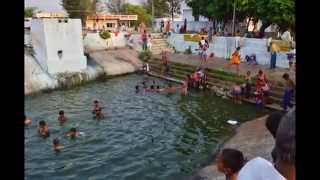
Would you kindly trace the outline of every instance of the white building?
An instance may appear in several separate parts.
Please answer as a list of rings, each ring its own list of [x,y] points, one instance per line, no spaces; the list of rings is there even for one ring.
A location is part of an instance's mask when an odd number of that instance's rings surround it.
[[[81,21],[80,19],[46,19],[31,19],[31,38],[32,44],[35,54],[36,59],[45,70],[52,74],[67,72],[79,72],[87,68],[87,61],[86,56],[84,56],[83,40],[82,36]]]
[[[185,20],[183,19],[187,19],[187,21],[195,21],[195,19],[193,15],[192,14],[192,8],[188,6],[185,2],[184,0],[181,4],[182,19]],[[208,19],[202,16],[200,16],[199,19],[199,21],[209,21]]]

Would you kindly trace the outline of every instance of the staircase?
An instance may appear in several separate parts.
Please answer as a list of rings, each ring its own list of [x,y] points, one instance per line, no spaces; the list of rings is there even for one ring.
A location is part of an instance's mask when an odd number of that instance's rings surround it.
[[[225,89],[226,90],[230,90],[233,85],[238,81],[239,82],[243,82],[244,84],[244,78],[242,77],[238,77],[234,74],[217,70],[209,69],[207,73],[208,77],[208,82],[209,86],[213,86]],[[169,62],[170,69],[169,73],[170,78],[173,78],[179,80],[185,80],[187,75],[188,75],[195,72],[195,67],[190,65],[182,64],[173,62]],[[281,106],[283,93],[284,93],[284,87],[277,85],[279,86],[275,86],[271,87],[270,98],[273,102],[273,104],[265,106],[273,109],[282,110]],[[164,69],[160,59],[154,58],[148,62],[150,66],[150,69],[153,74],[159,75],[163,75]],[[248,102],[254,103],[254,98],[250,99],[243,99]],[[292,103],[295,104],[295,97]]]
[[[152,33],[151,38],[152,36],[152,49],[151,47],[152,54],[160,54],[162,50],[164,50],[168,52],[174,53],[174,50],[171,48],[170,48],[168,43],[166,39],[162,37],[162,34],[160,33]]]

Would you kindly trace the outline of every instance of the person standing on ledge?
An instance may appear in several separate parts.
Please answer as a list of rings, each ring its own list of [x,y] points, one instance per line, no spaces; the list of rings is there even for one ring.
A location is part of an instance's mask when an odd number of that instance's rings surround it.
[[[146,30],[144,30],[141,36],[142,42],[142,49],[143,51],[147,50],[147,42],[148,38],[147,35]]]
[[[237,47],[236,50],[232,55],[230,60],[230,64],[228,64],[228,68],[229,70],[231,65],[235,65],[236,66],[237,74],[240,75],[240,47]]]
[[[269,43],[271,44],[270,53],[271,51],[270,67],[270,69],[275,69],[276,67],[276,62],[277,54],[279,51],[279,47],[273,42]]]
[[[284,92],[282,104],[283,104],[284,111],[287,111],[287,108],[292,105],[291,102],[291,100],[294,94],[294,91],[295,85],[292,79],[290,78],[288,73],[286,73],[282,76],[285,81],[286,81],[286,85],[285,92]]]

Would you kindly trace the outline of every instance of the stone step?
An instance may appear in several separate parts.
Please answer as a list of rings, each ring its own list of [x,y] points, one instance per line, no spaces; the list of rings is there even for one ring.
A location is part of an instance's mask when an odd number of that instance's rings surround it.
[[[209,76],[208,77],[208,81],[209,85],[220,86],[224,88],[230,89],[234,83],[232,82],[225,81]],[[177,69],[173,67],[170,68],[171,74],[172,76],[177,78],[181,80],[184,80],[189,73],[184,71],[180,69]],[[272,95],[275,94],[273,91],[271,91],[270,98],[271,99],[277,104],[281,104],[282,100],[282,96],[277,95],[277,96]],[[150,63],[150,67],[155,71],[161,67],[160,65],[159,67],[159,62],[153,62],[155,61],[151,62]],[[294,99],[292,103],[295,104],[295,103]]]

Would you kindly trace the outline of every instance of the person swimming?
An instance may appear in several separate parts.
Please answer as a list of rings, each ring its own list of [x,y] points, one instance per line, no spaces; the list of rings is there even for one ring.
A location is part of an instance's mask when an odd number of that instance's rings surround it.
[[[53,150],[56,152],[60,152],[60,151],[63,147],[63,145],[62,147],[58,138],[55,138],[53,141]]]
[[[62,109],[60,112],[59,110],[59,115],[58,120],[61,126],[62,125],[67,121],[67,119],[64,114],[64,112]]]
[[[147,89],[146,81],[143,81],[142,84],[144,89]]]
[[[102,108],[101,107],[95,110],[95,114],[94,118],[98,120],[103,119],[104,118],[104,114],[102,112]]]
[[[44,120],[41,120],[39,123],[38,132],[41,137],[46,138],[50,136],[48,135],[50,135],[48,126]]]
[[[26,116],[24,116],[25,118],[24,122],[25,126],[29,126],[33,123],[32,122],[31,120],[26,118]]]
[[[76,129],[77,128],[71,128],[67,134],[67,136],[71,138],[72,139],[73,139],[79,136],[79,134]]]
[[[95,100],[94,103],[94,107],[92,111],[92,114],[95,114],[97,109],[98,109],[102,108],[100,106],[100,104],[98,100]]]
[[[140,92],[139,91],[139,85],[136,85],[135,88],[136,93]]]

